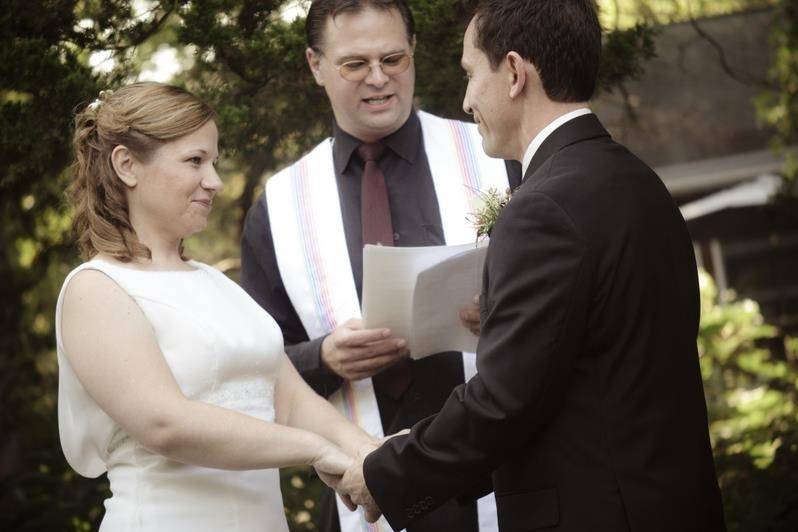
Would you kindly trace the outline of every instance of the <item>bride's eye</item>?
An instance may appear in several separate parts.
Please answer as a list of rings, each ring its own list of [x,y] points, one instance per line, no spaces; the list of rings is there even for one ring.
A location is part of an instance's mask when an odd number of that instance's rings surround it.
[[[202,160],[202,158],[198,156],[196,156],[188,159],[188,163],[189,162],[194,165],[198,166],[201,164]]]

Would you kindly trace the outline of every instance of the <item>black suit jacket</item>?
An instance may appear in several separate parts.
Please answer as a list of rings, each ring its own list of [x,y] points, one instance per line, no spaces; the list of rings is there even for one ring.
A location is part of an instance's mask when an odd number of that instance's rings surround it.
[[[367,457],[364,467],[367,485],[392,526],[398,530],[451,497],[467,494],[488,474],[492,474],[501,530],[619,531],[712,532],[724,529],[721,502],[712,458],[696,342],[699,318],[699,296],[694,255],[686,226],[667,190],[653,171],[610,137],[593,114],[568,121],[545,140],[532,161],[523,181],[493,229],[486,262],[481,302],[482,332],[477,351],[477,376],[454,390],[439,414],[417,423],[408,436],[395,438]]]

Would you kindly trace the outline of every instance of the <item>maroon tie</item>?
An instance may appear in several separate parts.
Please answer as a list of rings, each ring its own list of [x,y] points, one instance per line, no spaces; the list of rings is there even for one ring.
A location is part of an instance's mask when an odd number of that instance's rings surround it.
[[[384,151],[385,145],[378,143],[364,143],[358,147],[358,154],[365,163],[361,183],[361,215],[363,244],[379,244],[385,246],[393,246],[394,240],[394,235],[387,189],[383,173],[377,163]],[[372,378],[376,389],[396,400],[400,398],[410,384],[411,378],[411,365],[409,359],[404,358],[395,364],[383,370]]]

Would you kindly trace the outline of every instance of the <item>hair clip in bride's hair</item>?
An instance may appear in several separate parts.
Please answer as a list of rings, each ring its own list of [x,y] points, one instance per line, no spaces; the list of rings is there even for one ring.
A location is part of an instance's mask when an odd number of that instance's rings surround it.
[[[109,97],[114,93],[110,90],[101,90],[98,97],[86,107],[92,111],[96,111],[102,103],[104,103],[107,99]]]

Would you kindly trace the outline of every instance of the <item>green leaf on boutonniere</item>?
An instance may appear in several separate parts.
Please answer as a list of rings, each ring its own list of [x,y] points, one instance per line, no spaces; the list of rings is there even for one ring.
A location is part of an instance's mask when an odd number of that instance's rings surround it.
[[[511,198],[512,192],[509,188],[503,194],[499,192],[493,187],[484,191],[478,191],[475,200],[474,212],[468,217],[476,230],[476,236],[477,240],[483,239],[489,236],[503,209],[509,202]]]

